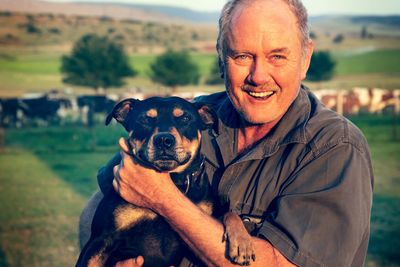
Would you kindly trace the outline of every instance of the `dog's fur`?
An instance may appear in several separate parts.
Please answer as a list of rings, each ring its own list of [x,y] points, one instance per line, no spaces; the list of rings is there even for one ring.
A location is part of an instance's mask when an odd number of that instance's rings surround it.
[[[194,203],[211,215],[213,204],[208,178],[204,170],[204,159],[200,153],[201,131],[216,126],[218,121],[214,113],[207,105],[199,104],[194,104],[180,98],[174,97],[165,98],[155,97],[141,101],[134,99],[124,100],[117,104],[107,118],[106,125],[114,118],[128,131],[129,137],[125,144],[130,155],[141,165],[163,172],[168,172],[178,188]],[[90,239],[82,250],[76,266],[113,266],[119,261],[136,257],[140,255],[144,257],[146,266],[165,266],[178,265],[184,255],[190,254],[183,242],[164,219],[148,209],[138,207],[126,202],[115,192],[111,190],[100,203],[96,211],[92,224],[92,231]],[[248,234],[244,230],[242,222],[236,214],[228,213],[224,220],[229,226],[224,236],[229,240],[227,254],[233,262],[243,265],[248,265],[254,258],[254,251]],[[232,232],[240,233],[240,239]]]

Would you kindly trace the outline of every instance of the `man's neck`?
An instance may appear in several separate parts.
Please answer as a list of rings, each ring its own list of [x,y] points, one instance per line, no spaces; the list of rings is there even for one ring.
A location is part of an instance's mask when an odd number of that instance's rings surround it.
[[[267,135],[276,124],[280,121],[281,117],[269,123],[250,125],[245,123],[241,123],[243,126],[238,129],[237,136],[237,153],[240,154],[250,148],[259,141]]]

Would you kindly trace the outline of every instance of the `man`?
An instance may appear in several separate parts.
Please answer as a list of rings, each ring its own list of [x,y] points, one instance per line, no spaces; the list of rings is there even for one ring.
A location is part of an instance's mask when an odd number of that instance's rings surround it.
[[[222,12],[217,46],[227,91],[208,96],[201,99],[212,104],[220,117],[219,131],[204,136],[202,150],[206,157],[206,170],[212,179],[212,186],[220,201],[220,213],[230,209],[238,213],[251,228],[257,259],[251,266],[363,266],[368,245],[373,176],[367,143],[358,129],[344,118],[324,108],[312,94],[300,84],[306,75],[313,49],[312,42],[308,39],[307,14],[300,0],[234,0],[227,3]],[[120,158],[115,158],[99,175],[100,185],[107,186],[115,176],[119,181],[119,192],[124,199],[134,204],[152,209],[165,218],[206,266],[234,266],[225,257],[225,244],[221,242],[224,229],[220,222],[204,213],[187,199],[173,184],[167,175],[143,168],[135,164],[126,154],[122,153],[122,162],[112,173],[112,167],[120,162]],[[141,266],[143,257],[120,263],[120,266]],[[94,198],[86,211],[88,215],[98,200]]]

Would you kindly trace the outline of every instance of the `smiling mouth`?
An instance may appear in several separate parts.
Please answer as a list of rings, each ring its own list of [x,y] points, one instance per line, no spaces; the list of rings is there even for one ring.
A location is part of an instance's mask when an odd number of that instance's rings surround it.
[[[263,99],[267,99],[276,93],[275,91],[256,92],[252,91],[246,91],[247,94],[255,98],[263,100]]]

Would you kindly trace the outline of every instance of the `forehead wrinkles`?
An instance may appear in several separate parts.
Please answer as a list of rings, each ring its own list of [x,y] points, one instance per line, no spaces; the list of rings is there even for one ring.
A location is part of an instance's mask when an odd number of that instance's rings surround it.
[[[269,44],[269,48],[273,49],[279,46],[286,45],[286,41],[292,43],[294,32],[298,37],[296,41],[300,42],[301,32],[300,32],[296,16],[291,9],[288,4],[280,0],[272,0],[270,1],[245,1],[234,8],[231,18],[227,26],[227,31],[225,35],[225,49],[230,50],[241,49],[241,47],[234,47],[239,43],[242,45]]]

